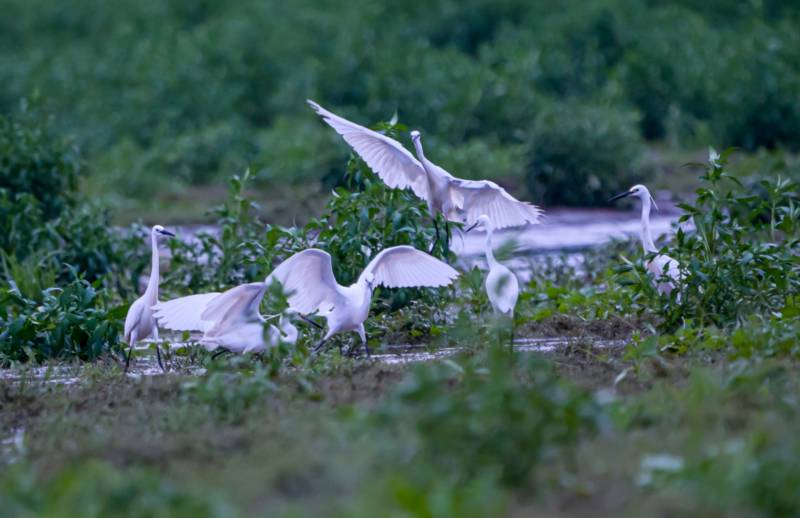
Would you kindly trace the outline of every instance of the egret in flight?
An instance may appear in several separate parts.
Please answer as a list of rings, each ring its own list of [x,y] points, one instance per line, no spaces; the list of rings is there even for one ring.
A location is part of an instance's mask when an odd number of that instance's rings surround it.
[[[419,161],[396,140],[347,120],[323,108],[314,101],[307,100],[308,104],[343,138],[367,164],[390,188],[410,188],[416,196],[426,201],[436,232],[434,247],[440,238],[438,225],[436,221],[437,215],[442,214],[445,219],[445,234],[449,244],[450,236],[449,221],[461,222],[472,226],[483,213],[490,216],[496,228],[540,223],[541,211],[537,206],[516,199],[494,182],[487,180],[468,180],[457,178],[425,157],[419,131],[412,131],[411,136]]]
[[[641,223],[641,240],[645,254],[656,254],[651,260],[647,260],[645,264],[646,269],[654,276],[654,281],[659,293],[669,295],[676,286],[681,277],[678,261],[665,254],[659,254],[652,237],[650,227],[650,217],[651,203],[658,208],[648,189],[644,185],[636,184],[627,191],[612,197],[609,202],[630,196],[638,197],[642,202]],[[662,281],[661,279],[667,277]]]
[[[153,307],[154,314],[160,325],[168,329],[180,331],[202,331],[203,335],[199,342],[210,351],[219,348],[236,353],[261,353],[281,343],[295,344],[298,337],[298,329],[291,323],[292,310],[288,310],[280,315],[278,327],[271,323],[265,338],[264,327],[266,320],[259,312],[260,303],[270,283],[269,276],[265,281],[245,284],[233,288],[221,293],[205,293],[187,296],[160,303]]]
[[[481,215],[473,226],[483,226],[486,232],[486,238],[484,250],[489,270],[485,283],[487,294],[493,309],[496,314],[508,316],[513,318],[514,311],[519,294],[519,285],[517,277],[510,269],[498,262],[494,256],[492,245],[493,227],[491,220],[487,215]]]
[[[270,276],[279,281],[288,294],[289,305],[298,312],[308,314],[315,311],[327,321],[327,331],[315,350],[319,350],[327,340],[339,332],[357,331],[368,356],[370,352],[363,323],[368,316],[374,287],[381,285],[391,288],[418,287],[439,287],[448,285],[460,275],[455,269],[443,262],[410,246],[396,246],[381,251],[365,268],[355,283],[350,286],[341,286],[334,277],[331,256],[325,251],[312,248],[297,253],[279,265]]]
[[[125,372],[128,371],[132,352],[136,342],[152,336],[158,342],[158,328],[150,307],[158,303],[159,277],[159,259],[158,240],[159,236],[175,237],[173,233],[166,230],[160,225],[154,225],[151,230],[151,272],[147,287],[143,295],[135,301],[130,307],[127,314],[124,327],[124,341],[128,343],[129,347],[125,365]],[[164,369],[158,345],[156,345],[157,355],[159,366]]]

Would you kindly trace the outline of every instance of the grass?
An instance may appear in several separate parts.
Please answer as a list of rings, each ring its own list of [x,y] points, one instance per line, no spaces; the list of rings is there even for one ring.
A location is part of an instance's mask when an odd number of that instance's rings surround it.
[[[531,430],[510,420],[500,436],[492,437],[482,458],[488,469],[466,479],[462,488],[448,483],[448,468],[433,461],[439,454],[426,451],[434,436],[411,434],[401,426],[376,424],[374,416],[389,412],[404,420],[433,418],[443,402],[458,399],[459,383],[472,401],[488,396],[489,384],[472,384],[460,375],[450,378],[450,390],[418,383],[447,364],[421,368],[324,359],[309,373],[286,373],[274,379],[248,361],[214,365],[200,378],[178,373],[130,380],[111,364],[85,367],[79,383],[62,387],[37,380],[0,384],[0,414],[5,430],[24,429],[21,457],[14,462],[7,448],[0,458],[7,467],[0,479],[4,509],[19,509],[21,514],[54,511],[56,503],[90,516],[93,499],[101,516],[133,505],[131,515],[146,514],[151,504],[170,514],[291,516],[318,513],[366,516],[376,512],[445,515],[460,509],[473,516],[490,511],[520,514],[577,516],[589,511],[620,515],[705,513],[782,514],[798,502],[792,491],[769,494],[756,473],[767,477],[771,468],[788,477],[798,476],[787,454],[797,447],[797,365],[786,361],[765,360],[746,369],[719,356],[662,358],[632,363],[619,352],[597,352],[587,345],[505,365],[516,373],[538,376],[551,370],[563,381],[538,381],[539,392],[562,384],[588,405],[596,431],[579,433],[577,443],[562,443],[554,436],[542,443],[549,463],[528,473],[516,483],[503,482],[492,474],[492,460],[502,453],[502,437]],[[492,354],[454,358],[452,365],[492,371]],[[444,413],[437,417],[443,427],[469,417]],[[417,387],[414,404],[401,403],[411,386]],[[421,491],[418,484],[434,474],[440,481]],[[518,378],[509,385],[517,393],[530,383]],[[423,455],[424,464],[408,463],[408,455]],[[480,422],[491,424],[494,417],[485,414]],[[531,452],[524,449],[511,453],[523,457]],[[629,374],[620,380],[618,374],[634,367]]]

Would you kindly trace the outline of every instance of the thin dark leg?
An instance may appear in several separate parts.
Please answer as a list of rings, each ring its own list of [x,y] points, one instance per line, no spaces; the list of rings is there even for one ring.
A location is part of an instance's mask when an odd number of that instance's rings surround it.
[[[304,315],[300,314],[298,314],[302,320],[318,329],[323,329],[323,326],[322,326]]]
[[[315,353],[319,353],[326,341],[327,340],[323,339],[313,348],[312,352]]]
[[[363,342],[364,349],[366,356],[368,359],[371,358],[371,353],[370,349],[367,344],[367,342]]]
[[[157,361],[160,368],[161,368],[162,372],[166,372],[166,370],[162,361],[162,359],[159,345],[157,344],[156,343]]]
[[[445,219],[445,235],[446,239],[444,248],[445,250],[445,254],[446,260],[449,260],[449,251],[450,242],[452,237],[448,219]]]
[[[214,360],[218,358],[220,356],[227,353],[231,352],[227,349],[220,347],[219,350],[212,354],[211,358]]]
[[[435,248],[439,241],[439,230],[436,216],[432,214],[433,223],[435,230],[435,238],[433,243],[429,252],[432,255],[435,249]]]
[[[131,358],[133,349],[133,343],[131,343],[129,347],[128,353],[126,357],[125,367],[124,372],[126,373],[128,372]]]

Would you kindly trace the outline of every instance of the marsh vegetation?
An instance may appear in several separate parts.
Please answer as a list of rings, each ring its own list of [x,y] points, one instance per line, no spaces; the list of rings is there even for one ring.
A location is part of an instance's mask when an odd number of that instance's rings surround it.
[[[660,2],[567,2],[554,13],[547,2],[428,2],[425,12],[362,0],[348,3],[190,2],[55,3],[10,1],[0,25],[0,112],[0,509],[12,516],[205,516],[338,514],[439,516],[623,514],[795,515],[800,507],[800,385],[800,196],[797,151],[800,141],[798,10],[794,3]],[[651,258],[633,238],[584,249],[579,263],[497,242],[497,258],[526,268],[514,317],[517,345],[533,338],[571,338],[568,345],[534,353],[509,346],[509,327],[493,318],[481,269],[439,244],[430,253],[462,270],[452,288],[377,289],[366,330],[370,348],[379,355],[448,351],[434,360],[393,363],[340,354],[359,342],[342,334],[323,355],[309,352],[322,332],[298,320],[299,343],[275,347],[262,356],[213,357],[184,333],[165,334],[167,373],[143,374],[155,351],[147,345],[135,353],[139,368],[123,375],[122,322],[149,271],[148,223],[205,222],[213,229],[164,243],[162,300],[260,280],[285,258],[312,245],[330,252],[338,281],[352,283],[376,252],[398,244],[428,250],[435,240],[426,205],[410,192],[390,189],[304,107],[307,96],[317,97],[402,140],[412,127],[425,127],[442,163],[462,177],[490,177],[537,204],[598,204],[640,180],[671,188],[683,223],[656,246],[681,264],[681,280],[670,294],[659,293],[644,265]],[[286,309],[284,293],[270,289],[261,310],[272,315]],[[708,154],[707,144],[741,149]],[[700,163],[675,168],[689,156]]]

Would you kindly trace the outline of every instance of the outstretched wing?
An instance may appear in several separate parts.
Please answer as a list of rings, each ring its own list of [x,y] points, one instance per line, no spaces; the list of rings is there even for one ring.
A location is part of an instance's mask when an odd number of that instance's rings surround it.
[[[397,141],[379,133],[349,121],[323,108],[314,101],[307,100],[308,104],[322,117],[325,122],[341,135],[344,139],[368,165],[390,188],[411,188],[416,196],[425,199],[427,195],[427,182],[425,172],[419,161]]]
[[[331,256],[323,250],[311,248],[295,254],[276,267],[265,282],[268,286],[272,280],[280,281],[286,294],[291,307],[301,313],[310,313],[319,309],[321,305],[338,303],[341,297],[340,288],[333,273]]]
[[[446,263],[410,246],[403,245],[389,248],[382,251],[371,261],[361,275],[360,280],[364,280],[367,275],[372,275],[374,284],[380,284],[392,288],[415,287],[436,287],[448,285],[459,276],[458,272]]]
[[[249,323],[262,318],[259,312],[259,306],[267,287],[264,282],[256,282],[241,285],[227,290],[209,302],[201,315],[201,319],[214,324],[205,331],[210,335],[218,333],[223,329],[242,323]]]
[[[211,323],[204,321],[201,317],[209,302],[219,296],[219,293],[214,292],[192,295],[178,298],[156,304],[151,309],[160,326],[168,329],[182,331],[205,331],[207,327],[210,327]]]
[[[457,179],[449,185],[453,204],[463,211],[464,222],[468,225],[472,225],[483,214],[488,215],[496,229],[508,227],[539,223],[543,214],[540,208],[527,202],[518,201],[504,189],[492,181],[486,180],[477,181]]]

